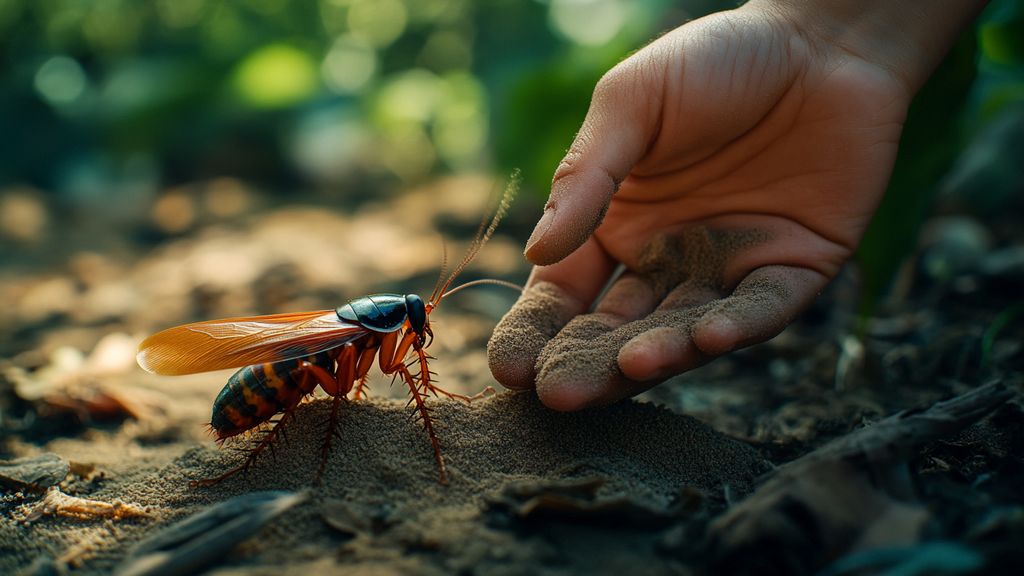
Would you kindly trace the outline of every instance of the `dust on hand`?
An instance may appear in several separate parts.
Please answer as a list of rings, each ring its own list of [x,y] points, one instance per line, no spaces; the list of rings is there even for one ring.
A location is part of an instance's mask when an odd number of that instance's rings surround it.
[[[564,382],[593,387],[594,396],[612,388],[640,391],[650,386],[631,381],[622,374],[617,362],[619,350],[633,338],[650,330],[665,327],[686,331],[689,338],[694,325],[709,312],[726,313],[763,309],[776,301],[769,295],[782,288],[769,279],[741,285],[734,294],[721,300],[706,302],[702,294],[725,294],[734,287],[727,284],[726,266],[738,253],[768,240],[763,232],[748,230],[714,230],[703,226],[688,228],[678,235],[657,235],[646,244],[638,258],[635,273],[649,286],[660,305],[649,315],[636,321],[621,324],[613,317],[599,313],[577,316],[562,328],[555,339],[550,340],[538,355],[535,366],[538,387],[557,386]],[[517,316],[520,325],[506,328],[522,334],[532,329],[533,316]]]
[[[534,380],[534,367],[530,359],[536,358],[545,345],[569,320],[564,304],[567,295],[557,286],[547,282],[537,282],[524,291],[514,309],[508,313],[496,327],[487,347],[488,361],[492,371],[499,381],[509,383],[517,382],[530,383]]]

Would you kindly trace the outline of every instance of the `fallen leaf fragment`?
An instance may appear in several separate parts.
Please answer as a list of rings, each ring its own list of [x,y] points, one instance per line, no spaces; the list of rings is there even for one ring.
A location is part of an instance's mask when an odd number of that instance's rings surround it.
[[[132,553],[118,568],[115,574],[119,576],[165,576],[193,574],[225,557],[235,546],[254,535],[271,520],[307,498],[307,494],[278,491],[248,493],[225,501],[166,528],[139,544]]]
[[[61,482],[67,475],[70,469],[70,464],[55,454],[47,453],[35,457],[21,458],[9,461],[0,461],[0,485],[7,489],[20,490],[39,490],[53,486]]]
[[[606,481],[598,476],[580,479],[532,482],[510,486],[499,496],[490,500],[492,509],[505,511],[522,521],[532,521],[541,519],[584,522],[611,525],[626,525],[636,528],[660,528],[678,520],[685,510],[691,508],[689,500],[685,498],[674,506],[664,508],[624,496],[607,497],[599,495],[599,490]]]

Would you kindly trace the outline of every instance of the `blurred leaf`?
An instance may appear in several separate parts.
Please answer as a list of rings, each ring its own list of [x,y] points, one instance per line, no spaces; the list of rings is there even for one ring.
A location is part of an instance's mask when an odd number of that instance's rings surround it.
[[[496,140],[495,145],[504,170],[521,167],[526,188],[546,195],[555,169],[561,160],[585,117],[593,89],[600,77],[617,62],[620,53],[586,57],[581,51],[567,54],[549,64],[523,74],[518,83],[509,90],[501,117],[497,118]]]
[[[540,24],[554,29],[557,37],[576,42],[555,47],[546,58],[533,60],[529,66],[523,66],[497,97],[494,145],[502,170],[521,167],[526,189],[546,198],[554,171],[567,150],[586,115],[594,88],[604,73],[661,33],[707,13],[734,7],[734,4],[715,0],[688,1],[682,4],[660,0],[646,0],[624,3],[602,0],[568,1],[550,3],[551,10],[544,23],[522,22],[518,24],[523,30]],[[581,29],[575,20],[581,13],[604,19],[594,25],[608,26],[607,30]],[[606,42],[610,30],[617,32]],[[594,45],[585,45],[598,40],[604,41]]]
[[[1014,138],[1012,109],[1024,102],[1024,17],[1024,3],[1013,0],[995,0],[984,11],[977,26],[964,33],[939,67],[915,98],[910,108],[897,159],[887,192],[861,243],[857,258],[862,270],[864,283],[860,309],[862,317],[870,315],[882,298],[901,263],[914,249],[919,228],[931,205],[940,179],[952,173],[943,185],[946,190],[965,195],[950,188],[966,182],[965,170],[969,169],[971,179],[977,183],[999,181],[1000,186],[989,186],[989,193],[971,195],[970,201],[989,211],[1011,196],[1000,191],[1013,187],[1013,169],[1020,163],[1003,161],[1010,152],[999,147]]]
[[[1009,324],[1024,314],[1024,303],[1019,303],[1004,310],[997,316],[986,330],[983,335],[981,343],[981,367],[987,367],[991,360],[992,351],[997,337]]]
[[[877,306],[902,262],[914,250],[919,229],[934,196],[939,179],[947,172],[962,145],[960,125],[955,121],[963,109],[976,72],[977,41],[973,30],[964,33],[936,71],[913,100],[908,113],[895,166],[885,195],[859,246],[857,257],[863,276],[863,291],[860,308],[862,316],[869,316]]]
[[[999,65],[1010,66],[1024,64],[1024,5],[1020,2],[1003,1],[995,2],[986,14],[985,20],[979,28],[979,38],[982,51],[986,59]]]
[[[1024,36],[1021,32],[1021,22],[1003,24],[991,23],[981,27],[980,32],[981,45],[986,57],[992,61],[999,64],[1010,65],[1021,62],[1024,58]]]

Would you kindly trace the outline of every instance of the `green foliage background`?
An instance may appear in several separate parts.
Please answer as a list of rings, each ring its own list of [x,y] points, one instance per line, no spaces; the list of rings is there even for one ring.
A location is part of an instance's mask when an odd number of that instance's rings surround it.
[[[593,86],[604,71],[660,33],[706,13],[735,6],[719,0],[240,0],[229,2],[214,0],[0,0],[0,187],[27,186],[41,192],[53,208],[88,215],[118,206],[141,210],[171,185],[231,175],[276,194],[312,192],[344,202],[452,172],[506,172],[521,167],[529,196],[542,203],[552,173],[585,114]],[[910,249],[937,190],[985,182],[969,195],[978,211],[995,211],[1020,190],[1011,177],[1017,162],[1003,144],[1004,126],[1024,101],[1024,2],[995,0],[914,102],[889,192],[861,247],[859,258],[865,277],[864,311],[871,310]]]
[[[960,207],[983,217],[991,217],[1023,190],[1011,167],[1019,164],[1020,153],[1007,138],[1007,130],[1022,131],[1017,118],[1024,110],[1024,3],[1011,0],[997,0],[989,5],[975,26],[966,31],[912,103],[901,141],[896,165],[885,197],[861,243],[858,254],[863,280],[862,314],[868,315],[877,307],[901,264],[914,249],[922,222],[930,212],[936,195],[960,196]]]

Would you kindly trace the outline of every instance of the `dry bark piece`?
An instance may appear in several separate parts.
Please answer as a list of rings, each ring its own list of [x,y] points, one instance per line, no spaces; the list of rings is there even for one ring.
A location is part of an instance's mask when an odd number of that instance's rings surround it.
[[[139,507],[119,501],[115,501],[111,503],[72,496],[65,494],[56,486],[51,486],[42,499],[33,504],[24,506],[16,513],[16,517],[23,522],[31,523],[45,516],[65,517],[86,520],[105,518],[119,520],[128,518],[145,517],[149,515],[145,510]]]
[[[916,447],[954,433],[983,417],[1014,395],[996,381],[954,398],[937,403],[927,409],[904,411],[835,440],[810,453],[770,472],[752,495],[716,519],[710,528],[714,570],[730,573],[810,573],[850,550],[868,549],[883,543],[889,545],[915,543],[927,513],[912,503],[913,492],[906,462]]]
[[[70,464],[55,454],[47,453],[35,457],[21,458],[9,461],[0,461],[0,486],[7,489],[40,491],[59,483],[68,475],[70,468]]]
[[[132,553],[116,570],[117,576],[163,576],[193,574],[223,558],[235,546],[257,533],[265,524],[307,498],[307,494],[278,491],[246,493],[218,504],[164,529],[139,544]]]

